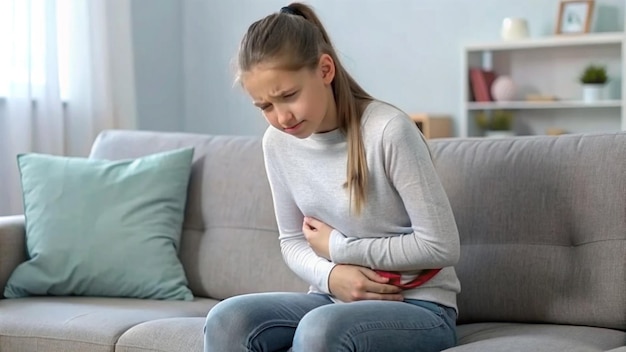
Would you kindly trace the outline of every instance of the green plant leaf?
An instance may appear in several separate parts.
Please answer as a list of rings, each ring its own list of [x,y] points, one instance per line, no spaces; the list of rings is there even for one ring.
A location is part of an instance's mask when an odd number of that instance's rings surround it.
[[[603,84],[608,81],[608,77],[606,71],[606,67],[599,65],[589,64],[585,69],[579,78],[579,81],[584,84]]]

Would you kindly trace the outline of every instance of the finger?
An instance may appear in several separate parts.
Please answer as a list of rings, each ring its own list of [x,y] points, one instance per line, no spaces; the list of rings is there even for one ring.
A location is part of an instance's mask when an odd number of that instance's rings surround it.
[[[319,228],[319,227],[324,224],[320,221],[312,217],[305,217],[305,222],[310,226],[314,228]]]
[[[310,241],[312,234],[311,236],[311,231],[307,226],[303,224],[302,230],[305,238],[308,241]]]
[[[379,283],[387,283],[389,280],[389,278],[381,276],[374,271],[370,269],[366,268],[360,268],[361,272],[370,280]]]
[[[370,284],[366,285],[366,286],[365,290],[368,292],[382,294],[394,294],[402,292],[401,288],[397,286],[388,284],[383,284],[372,282]]]

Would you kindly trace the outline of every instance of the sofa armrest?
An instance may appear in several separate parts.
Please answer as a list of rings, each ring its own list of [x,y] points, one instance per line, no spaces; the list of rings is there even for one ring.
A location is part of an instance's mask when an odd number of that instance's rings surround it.
[[[11,274],[19,264],[26,260],[25,235],[25,224],[23,216],[6,216],[0,218],[0,298],[3,297],[2,293]]]

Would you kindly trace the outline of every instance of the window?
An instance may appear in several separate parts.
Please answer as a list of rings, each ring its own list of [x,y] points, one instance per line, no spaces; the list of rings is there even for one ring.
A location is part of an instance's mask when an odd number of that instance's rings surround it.
[[[70,15],[71,0],[59,0],[55,1],[41,0],[0,0],[0,97],[5,97],[11,94],[26,94],[31,91],[43,89],[47,83],[49,77],[58,77],[61,98],[67,97],[67,75],[69,71]]]

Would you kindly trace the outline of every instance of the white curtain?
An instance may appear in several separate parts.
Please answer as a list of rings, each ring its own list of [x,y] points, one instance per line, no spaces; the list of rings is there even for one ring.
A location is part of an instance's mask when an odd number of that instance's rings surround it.
[[[134,90],[129,2],[125,0],[0,0],[0,215],[22,214],[23,210],[20,181],[16,160],[17,154],[32,152],[72,156],[87,156],[97,134],[104,129],[123,128],[134,128]]]

